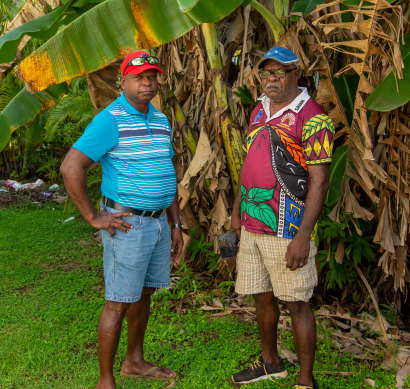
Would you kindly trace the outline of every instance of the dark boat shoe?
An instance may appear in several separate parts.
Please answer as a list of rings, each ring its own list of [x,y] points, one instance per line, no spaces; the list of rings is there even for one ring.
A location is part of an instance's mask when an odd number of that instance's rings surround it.
[[[274,365],[269,364],[264,362],[262,356],[247,368],[237,373],[232,376],[232,382],[236,384],[248,384],[268,379],[272,380],[279,378],[286,378],[288,374],[283,362],[280,358],[278,364]]]

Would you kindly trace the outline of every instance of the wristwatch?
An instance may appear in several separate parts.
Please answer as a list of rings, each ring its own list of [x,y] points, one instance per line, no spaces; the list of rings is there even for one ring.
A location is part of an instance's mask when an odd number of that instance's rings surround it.
[[[183,224],[179,223],[175,223],[177,224],[171,224],[171,229],[177,228],[181,229],[183,228]]]

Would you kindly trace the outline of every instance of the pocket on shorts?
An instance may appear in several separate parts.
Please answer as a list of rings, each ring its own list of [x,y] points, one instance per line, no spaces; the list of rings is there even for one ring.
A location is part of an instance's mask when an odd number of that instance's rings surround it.
[[[133,227],[133,230],[135,230],[139,229],[142,223],[143,217],[144,216],[138,215],[131,215],[133,216],[122,217],[121,219],[125,221]]]
[[[120,219],[125,221],[132,226],[134,230],[138,229],[141,225],[143,216],[139,215],[130,215],[132,216],[122,217]],[[122,212],[109,207],[101,203],[100,207],[105,209],[108,213],[112,213],[113,214]]]

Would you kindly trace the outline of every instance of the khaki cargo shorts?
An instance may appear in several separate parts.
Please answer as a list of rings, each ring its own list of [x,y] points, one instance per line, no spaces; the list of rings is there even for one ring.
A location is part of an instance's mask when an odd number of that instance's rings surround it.
[[[317,285],[317,273],[315,261],[316,248],[313,240],[311,243],[308,262],[304,267],[292,271],[286,267],[285,256],[287,247],[291,241],[290,239],[280,238],[270,235],[253,233],[245,231],[242,227],[240,245],[237,257],[237,275],[235,291],[240,294],[255,294],[273,291],[274,295],[280,300],[285,301],[303,301],[307,302],[312,296],[314,287]]]

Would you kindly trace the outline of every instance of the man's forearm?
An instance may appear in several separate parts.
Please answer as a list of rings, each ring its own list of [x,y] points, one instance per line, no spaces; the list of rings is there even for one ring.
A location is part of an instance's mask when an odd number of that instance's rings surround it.
[[[83,163],[79,163],[76,155],[78,152],[72,149],[63,162],[60,169],[66,188],[71,199],[85,220],[91,224],[97,213],[97,212],[88,195],[87,188],[85,167]]]
[[[167,210],[167,214],[171,224],[180,224],[179,206],[178,199],[178,192],[176,192],[175,197],[172,203],[168,209]]]
[[[83,177],[80,175],[73,176],[73,174],[63,175],[65,185],[72,201],[74,203],[85,220],[90,223],[94,219],[97,214],[97,212],[88,195],[86,187],[86,176],[84,172]]]

